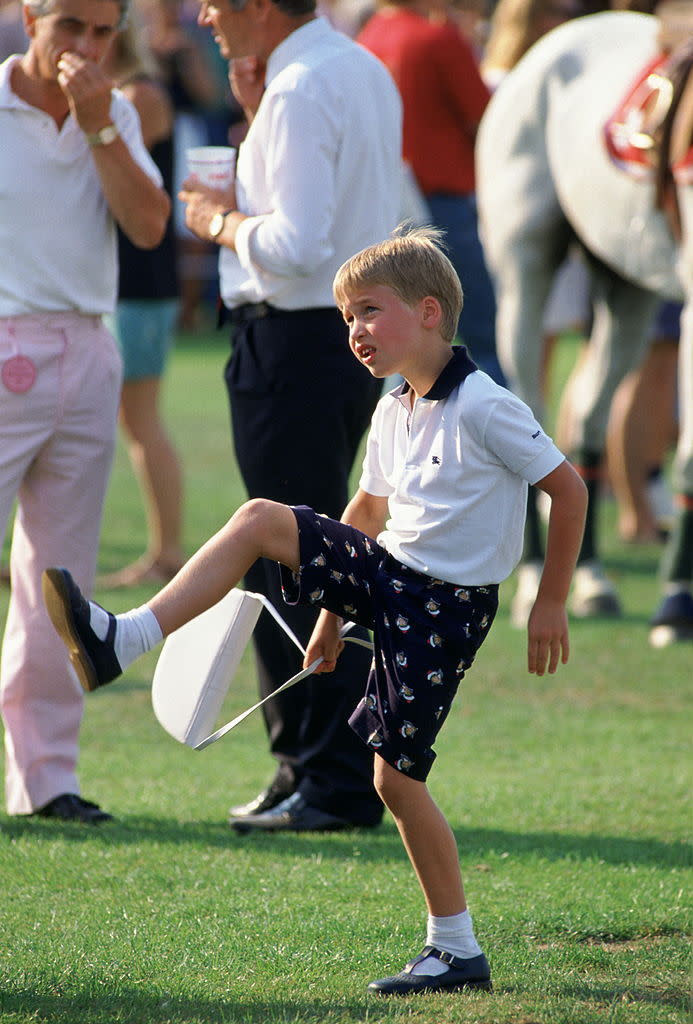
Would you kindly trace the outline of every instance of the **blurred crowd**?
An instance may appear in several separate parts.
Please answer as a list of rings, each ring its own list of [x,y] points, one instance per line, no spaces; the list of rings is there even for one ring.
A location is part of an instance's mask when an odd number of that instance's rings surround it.
[[[217,291],[217,248],[196,238],[185,228],[183,205],[175,200],[177,189],[188,173],[184,153],[189,146],[239,144],[246,129],[243,114],[233,96],[228,82],[228,66],[208,29],[198,24],[198,0],[134,0],[130,17],[138,38],[138,47],[143,66],[158,78],[169,94],[175,114],[174,135],[175,150],[173,191],[180,288],[178,327],[190,330],[209,322]],[[415,8],[431,19],[449,20],[457,27],[472,50],[490,90],[540,36],[567,19],[611,7],[650,11],[651,0],[496,0],[426,0]],[[325,0],[317,9],[338,29],[355,39],[379,6],[370,0]],[[0,0],[0,62],[12,53],[23,53],[28,43],[22,24],[21,0]]]

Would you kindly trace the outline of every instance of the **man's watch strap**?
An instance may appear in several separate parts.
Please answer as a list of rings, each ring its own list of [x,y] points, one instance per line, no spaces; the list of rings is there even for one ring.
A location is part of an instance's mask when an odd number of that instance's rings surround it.
[[[87,142],[90,147],[95,147],[108,145],[114,141],[120,134],[118,127],[114,124],[110,123],[94,134],[85,133]]]

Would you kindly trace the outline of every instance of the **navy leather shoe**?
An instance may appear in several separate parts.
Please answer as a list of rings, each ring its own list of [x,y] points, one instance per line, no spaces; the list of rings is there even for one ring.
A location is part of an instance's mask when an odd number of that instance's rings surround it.
[[[453,956],[432,946],[426,946],[421,954],[408,963],[400,973],[394,976],[372,981],[368,986],[368,991],[383,995],[405,995],[432,992],[457,991],[468,989],[491,991],[492,987],[489,963],[484,954],[468,959]],[[448,971],[438,975],[417,975],[411,973],[412,969],[428,957],[433,957],[448,965]]]
[[[301,832],[310,831],[334,831],[359,827],[352,822],[310,805],[300,793],[296,792],[269,810],[262,813],[236,817],[230,817],[229,822],[237,832],[244,833],[255,830],[268,832],[285,831]]]
[[[106,639],[101,641],[91,629],[89,603],[84,597],[68,571],[63,568],[50,568],[43,571],[42,586],[44,601],[50,618],[56,630],[68,649],[69,657],[84,690],[90,692],[114,679],[123,672],[116,657],[113,644],[116,627],[115,616],[108,612],[109,624]]]
[[[75,794],[61,794],[52,800],[34,813],[40,817],[58,819],[62,821],[76,821],[88,824],[99,824],[113,820],[113,816],[102,810],[98,805]]]

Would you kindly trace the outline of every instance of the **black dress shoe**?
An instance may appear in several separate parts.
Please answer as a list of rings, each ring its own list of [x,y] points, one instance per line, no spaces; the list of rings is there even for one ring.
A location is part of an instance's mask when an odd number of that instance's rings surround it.
[[[459,991],[465,989],[473,989],[491,991],[492,987],[489,963],[484,954],[468,959],[453,956],[432,946],[426,946],[421,954],[408,963],[400,973],[394,976],[372,981],[368,986],[368,991],[383,995],[404,995],[430,992]],[[433,957],[448,965],[449,970],[439,975],[416,975],[411,973],[412,969],[428,957]]]
[[[231,825],[239,834],[254,830],[270,832],[279,831],[292,831],[296,832],[313,831],[334,831],[358,827],[349,821],[309,805],[301,794],[297,792],[282,801],[270,810],[263,813],[228,819]]]
[[[105,812],[96,804],[86,800],[75,794],[60,794],[33,814],[42,817],[59,819],[63,821],[77,821],[89,824],[97,824],[114,820],[112,815]]]
[[[293,785],[275,779],[269,786],[248,803],[231,807],[229,813],[229,820],[261,814],[272,809],[292,795],[294,791]]]
[[[119,676],[123,672],[116,657],[113,644],[116,627],[115,617],[109,612],[109,624],[106,639],[101,641],[91,628],[89,603],[84,597],[68,571],[63,568],[50,568],[43,571],[42,586],[44,601],[50,618],[56,630],[68,649],[69,657],[84,690],[90,692]]]

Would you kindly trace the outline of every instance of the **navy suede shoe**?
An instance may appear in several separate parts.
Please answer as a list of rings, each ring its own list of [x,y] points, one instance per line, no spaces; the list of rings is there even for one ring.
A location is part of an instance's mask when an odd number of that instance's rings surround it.
[[[44,601],[50,618],[57,632],[67,647],[70,660],[84,689],[89,692],[111,681],[123,672],[116,657],[113,644],[116,627],[115,616],[108,612],[109,624],[106,639],[101,641],[91,629],[89,603],[84,597],[68,571],[63,568],[50,568],[43,571],[42,586]]]
[[[468,959],[453,956],[432,946],[426,946],[421,954],[408,963],[400,973],[394,976],[372,981],[368,986],[368,991],[383,995],[404,995],[472,989],[491,991],[492,987],[489,963],[484,954]],[[448,965],[449,969],[444,973],[437,975],[417,975],[411,973],[412,969],[428,957],[433,957]]]

